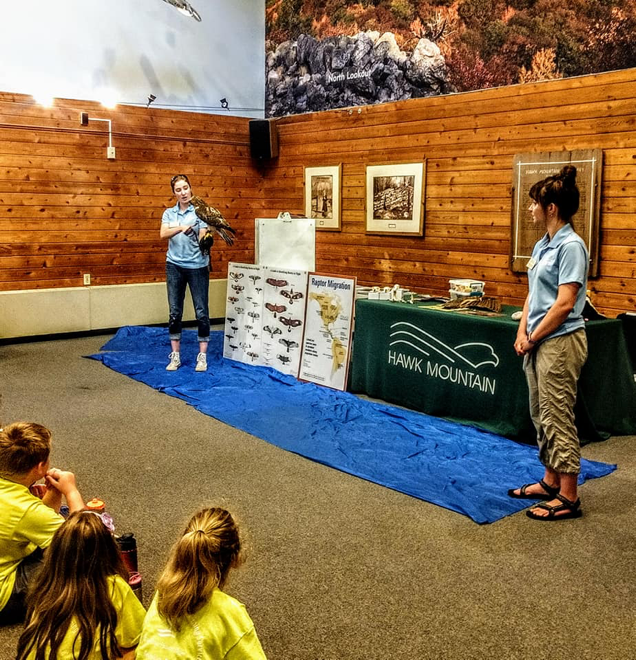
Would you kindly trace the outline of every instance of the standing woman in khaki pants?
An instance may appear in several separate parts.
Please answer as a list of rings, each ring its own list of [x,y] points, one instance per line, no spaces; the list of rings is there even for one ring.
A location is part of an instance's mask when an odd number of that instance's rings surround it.
[[[530,392],[530,411],[537,434],[540,459],[545,468],[544,477],[538,482],[507,491],[510,497],[545,500],[531,508],[527,513],[530,518],[543,521],[555,521],[582,516],[577,489],[578,476],[580,471],[580,446],[574,416],[578,380],[587,356],[587,340],[582,313],[585,302],[589,260],[585,244],[572,227],[571,220],[579,206],[579,191],[576,184],[576,167],[566,166],[557,174],[536,183],[530,190],[531,204],[529,208],[534,224],[545,225],[546,233],[535,245],[528,267],[529,293],[526,299],[514,347],[518,355],[524,356],[524,368]]]

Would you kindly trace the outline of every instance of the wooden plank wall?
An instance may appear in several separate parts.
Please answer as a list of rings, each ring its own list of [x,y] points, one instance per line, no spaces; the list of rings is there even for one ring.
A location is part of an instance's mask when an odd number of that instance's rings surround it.
[[[41,108],[29,96],[1,93],[0,98],[0,291],[83,286],[83,273],[91,274],[91,286],[165,281],[166,242],[159,239],[159,226],[164,207],[174,204],[169,178],[176,173],[189,174],[194,191],[221,210],[239,233],[233,248],[217,243],[213,250],[213,277],[225,278],[229,261],[253,262],[254,217],[261,214],[263,203],[262,178],[249,156],[248,119],[124,106],[109,111],[97,103],[56,99],[53,108]],[[87,127],[79,124],[82,110],[92,118],[111,119],[116,160],[107,160],[107,123],[91,121]]]
[[[509,271],[512,161],[515,153],[597,148],[604,152],[601,222],[600,276],[589,283],[596,305],[610,315],[636,308],[636,68],[621,72],[375,106],[295,116],[278,120],[280,158],[258,168],[249,157],[248,119],[121,106],[110,111],[93,102],[58,100],[52,109],[41,108],[26,96],[0,93],[0,291],[83,286],[83,273],[91,273],[91,285],[164,281],[165,243],[157,238],[162,209],[173,202],[168,180],[176,171],[190,174],[195,191],[220,208],[239,233],[233,249],[214,245],[212,277],[226,277],[227,261],[254,262],[254,217],[275,217],[280,211],[303,212],[303,167],[342,163],[343,231],[317,233],[317,267],[321,272],[357,276],[362,284],[400,284],[427,293],[446,293],[449,278],[468,277],[485,280],[487,293],[520,305],[527,291],[526,277]],[[424,238],[365,235],[364,225],[365,165],[417,161],[427,159]],[[106,124],[95,122],[80,127],[79,112],[112,120],[117,160],[106,160]]]
[[[516,153],[601,148],[604,154],[601,219],[600,277],[590,282],[594,302],[609,315],[636,309],[636,69],[606,74],[367,107],[303,115],[281,119],[278,123],[280,158],[266,170],[264,192],[271,215],[281,210],[303,212],[303,168],[342,163],[342,232],[317,232],[317,268],[322,272],[358,276],[360,283],[389,285],[397,283],[422,292],[447,294],[449,278],[468,277],[486,281],[486,292],[512,304],[521,304],[527,292],[527,277],[510,272],[511,196],[513,158]],[[365,165],[395,162],[414,162],[427,159],[424,238],[365,235]]]

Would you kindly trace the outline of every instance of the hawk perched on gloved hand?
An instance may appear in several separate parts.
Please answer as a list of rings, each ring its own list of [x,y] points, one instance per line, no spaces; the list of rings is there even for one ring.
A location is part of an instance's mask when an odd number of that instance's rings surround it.
[[[200,249],[203,254],[208,254],[214,242],[214,233],[218,233],[226,243],[231,246],[234,242],[235,230],[230,226],[217,209],[208,205],[200,196],[193,196],[190,200],[195,210],[197,216],[208,225],[208,229],[199,242]]]

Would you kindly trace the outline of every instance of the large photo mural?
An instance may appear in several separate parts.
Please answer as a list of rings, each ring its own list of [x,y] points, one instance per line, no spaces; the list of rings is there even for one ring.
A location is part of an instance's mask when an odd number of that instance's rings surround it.
[[[636,66],[636,51],[633,41],[636,30],[636,2],[631,0],[463,0],[430,2],[414,0],[369,0],[358,2],[338,0],[266,0],[266,116],[272,117],[344,107],[357,106],[617,70]]]

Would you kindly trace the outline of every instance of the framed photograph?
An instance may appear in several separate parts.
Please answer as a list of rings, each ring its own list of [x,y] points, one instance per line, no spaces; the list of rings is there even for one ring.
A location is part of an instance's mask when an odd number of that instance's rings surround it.
[[[530,204],[529,191],[533,184],[547,177],[557,174],[566,165],[574,165],[577,170],[577,183],[580,193],[579,209],[573,219],[573,227],[585,242],[589,252],[590,262],[589,277],[598,276],[599,262],[600,212],[603,154],[601,150],[576,150],[578,151],[532,153],[518,154],[514,157],[513,166],[512,207],[512,233],[510,263],[512,272],[527,272],[527,264],[531,256],[534,244],[545,234],[545,226],[534,226],[528,209]]]
[[[425,169],[425,162],[418,163],[366,166],[366,232],[376,234],[412,235],[423,236],[423,193]]]
[[[316,230],[334,230],[339,231],[341,227],[341,164],[333,166],[305,168],[305,217],[315,219]]]

